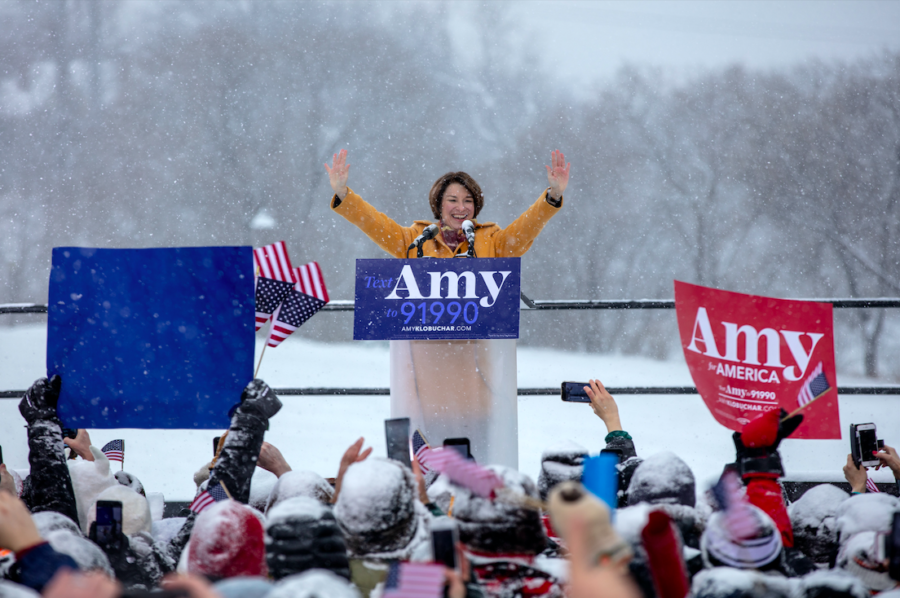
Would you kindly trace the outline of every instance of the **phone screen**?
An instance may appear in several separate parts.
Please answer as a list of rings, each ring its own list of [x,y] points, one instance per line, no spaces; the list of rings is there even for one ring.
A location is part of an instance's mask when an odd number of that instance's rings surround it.
[[[590,403],[590,399],[584,390],[585,386],[589,386],[588,383],[572,382],[563,382],[561,389],[561,397],[563,401],[570,402]]]
[[[2,464],[4,463],[2,453],[2,447],[0,447],[0,464]]]
[[[433,561],[452,569],[456,569],[456,551],[455,530],[451,528],[446,529],[432,530]]]
[[[387,445],[387,454],[388,458],[398,461],[411,468],[410,450],[409,445],[410,434],[409,430],[410,426],[410,422],[409,418],[397,418],[385,420],[385,429]]]
[[[122,503],[118,501],[97,501],[96,508],[96,543],[102,545],[108,545],[112,544],[118,540],[122,531]]]
[[[877,459],[873,458],[873,453],[877,452],[878,448],[877,443],[877,433],[875,429],[861,429],[857,428],[857,432],[859,437],[861,460],[864,462],[870,462]]]
[[[221,436],[217,437],[214,437],[213,442],[213,455],[215,458],[215,456],[217,452],[219,441],[220,443]]]
[[[459,453],[463,457],[466,459],[471,459],[472,457],[471,453],[470,440],[464,437],[459,438],[449,438],[444,440],[443,445],[445,447],[451,448]]]
[[[77,434],[77,429],[67,428],[63,428],[62,430],[63,436],[64,438],[68,438],[72,439],[76,438]]]

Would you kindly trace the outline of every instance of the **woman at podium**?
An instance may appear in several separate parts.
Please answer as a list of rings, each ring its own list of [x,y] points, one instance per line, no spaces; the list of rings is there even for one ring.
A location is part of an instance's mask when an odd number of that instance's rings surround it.
[[[566,163],[563,153],[557,150],[551,153],[551,166],[546,166],[549,186],[533,204],[511,224],[503,229],[493,222],[480,223],[475,220],[483,207],[484,198],[480,187],[472,177],[463,172],[450,172],[438,178],[433,185],[429,194],[429,202],[439,232],[422,245],[423,255],[430,257],[452,257],[465,254],[470,250],[463,228],[463,222],[471,221],[474,226],[474,252],[477,257],[520,257],[529,249],[537,236],[546,224],[562,207],[564,191],[568,182],[570,164]],[[359,228],[380,247],[396,258],[406,258],[410,245],[434,222],[427,220],[416,220],[412,226],[404,227],[376,209],[347,187],[349,167],[346,150],[334,154],[332,166],[325,164],[334,193],[331,202],[331,208]]]

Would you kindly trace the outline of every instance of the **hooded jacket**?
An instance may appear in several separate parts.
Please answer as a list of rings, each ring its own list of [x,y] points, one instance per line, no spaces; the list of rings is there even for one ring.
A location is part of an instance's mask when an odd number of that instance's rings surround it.
[[[539,233],[562,206],[562,197],[558,208],[548,203],[546,190],[527,210],[505,229],[492,222],[481,223],[475,222],[475,252],[478,257],[519,257],[528,251]],[[358,227],[381,248],[394,257],[406,259],[408,246],[433,222],[426,220],[416,220],[412,226],[404,227],[377,210],[348,188],[347,196],[342,200],[333,195],[331,209]],[[454,252],[444,241],[440,234],[422,246],[424,257],[451,257],[468,252],[468,243],[463,240]],[[412,258],[416,252],[410,252]]]

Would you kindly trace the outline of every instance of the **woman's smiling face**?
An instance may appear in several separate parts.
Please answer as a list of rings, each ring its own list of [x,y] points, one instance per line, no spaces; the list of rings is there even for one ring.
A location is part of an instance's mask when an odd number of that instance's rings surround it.
[[[444,225],[449,226],[455,230],[459,230],[465,220],[472,220],[475,210],[475,202],[473,196],[464,185],[454,182],[447,187],[444,193],[441,204],[441,214]]]

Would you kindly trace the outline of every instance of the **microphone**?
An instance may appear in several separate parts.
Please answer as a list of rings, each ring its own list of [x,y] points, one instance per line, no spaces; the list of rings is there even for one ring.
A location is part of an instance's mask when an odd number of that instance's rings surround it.
[[[437,224],[431,224],[425,228],[421,234],[411,243],[407,250],[407,253],[414,248],[417,248],[418,252],[418,257],[421,257],[422,252],[421,247],[425,242],[434,238],[440,230]]]
[[[468,245],[468,257],[475,257],[474,247],[475,249],[475,226],[471,220],[465,220],[461,227],[465,235]]]

